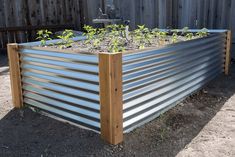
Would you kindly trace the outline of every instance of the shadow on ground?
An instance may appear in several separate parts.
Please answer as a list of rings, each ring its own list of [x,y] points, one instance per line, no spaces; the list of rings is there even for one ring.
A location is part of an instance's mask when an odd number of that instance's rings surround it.
[[[0,50],[0,75],[4,75],[8,74],[9,70],[8,64],[7,53],[5,52],[1,52]]]
[[[27,108],[21,109],[13,109],[4,117],[0,121],[0,156],[83,156],[154,156],[174,156],[184,148],[201,130],[215,115],[229,98],[235,93],[235,76],[234,65],[233,68],[232,75],[228,76],[221,75],[202,90],[189,97],[176,107],[149,123],[125,135],[125,140],[123,143],[116,146],[109,145],[100,140],[99,134],[70,125],[66,123],[60,122],[34,112]]]

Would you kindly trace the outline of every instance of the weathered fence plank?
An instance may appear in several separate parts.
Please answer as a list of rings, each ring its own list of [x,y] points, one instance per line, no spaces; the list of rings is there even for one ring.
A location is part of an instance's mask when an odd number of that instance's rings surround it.
[[[130,26],[133,30],[138,25],[144,24],[148,27],[153,28],[157,27],[162,28],[181,28],[187,26],[191,28],[220,28],[235,30],[235,6],[235,0],[127,0],[113,0],[117,13],[125,20],[130,20]],[[0,27],[26,26],[49,25],[74,25],[79,31],[84,24],[93,24],[92,19],[97,17],[98,9],[103,6],[102,1],[106,0],[30,0],[21,1],[17,0],[4,0],[0,5]],[[14,41],[15,34],[5,32],[1,34],[1,43],[5,43],[8,41]],[[21,32],[16,34],[17,41],[24,41],[29,34],[25,34],[25,32]],[[235,33],[233,33],[233,40],[235,40]]]

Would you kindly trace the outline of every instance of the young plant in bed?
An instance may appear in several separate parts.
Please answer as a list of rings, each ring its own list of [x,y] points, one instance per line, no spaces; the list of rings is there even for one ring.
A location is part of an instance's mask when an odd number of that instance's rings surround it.
[[[194,36],[194,34],[190,32],[191,33],[187,33],[186,36],[185,34],[186,40],[192,40]]]
[[[202,29],[198,32],[195,34],[200,38],[208,36],[208,29],[204,28]]]
[[[117,25],[112,25],[108,26],[110,32],[108,34],[109,41],[110,41],[108,45],[108,51],[113,53],[117,52],[121,52],[124,51],[124,47],[125,43],[124,38],[120,35],[121,31],[120,33],[120,27]]]
[[[175,43],[177,42],[179,37],[178,34],[179,30],[176,29],[171,31],[173,32],[172,36],[172,42]]]
[[[134,31],[133,35],[134,34],[133,40],[134,38],[134,42],[136,42],[139,47],[139,49],[144,49],[146,45],[150,45],[151,44],[151,40],[153,36],[152,35],[149,29],[147,28],[143,25],[142,26],[138,25],[138,28],[135,30]]]
[[[72,30],[70,30],[66,29],[63,33],[62,31],[62,35],[58,36],[59,39],[61,39],[61,41],[57,43],[61,46],[58,47],[63,48],[67,48],[72,46],[73,40],[71,38],[75,37],[75,36]]]
[[[37,38],[35,39],[40,40],[40,45],[42,46],[46,46],[46,41],[48,40],[52,40],[50,36],[52,35],[52,32],[47,30],[39,30],[37,33]]]
[[[185,36],[186,40],[192,40],[194,36],[195,35],[191,32],[189,32],[189,28],[188,27],[184,27],[182,30],[182,31],[181,35],[184,36]]]
[[[155,29],[153,32],[154,36],[157,38],[158,44],[159,45],[164,45],[167,35],[167,32],[159,30],[160,29]]]
[[[91,26],[87,25],[85,25],[84,28],[86,32],[87,33],[82,34],[84,35],[88,38],[86,39],[85,44],[92,44],[93,39],[95,38],[96,30],[96,29]]]

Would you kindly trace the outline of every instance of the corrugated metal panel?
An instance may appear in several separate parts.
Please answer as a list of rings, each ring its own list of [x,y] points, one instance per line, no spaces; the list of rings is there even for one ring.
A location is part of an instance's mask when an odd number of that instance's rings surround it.
[[[44,111],[70,121],[96,131],[100,131],[100,107],[99,102],[100,100],[99,95],[98,56],[90,54],[77,54],[36,50],[25,48],[20,51],[21,57],[21,70],[23,87],[24,103],[32,107],[40,108]]]
[[[131,54],[123,54],[123,94],[124,110],[123,115],[124,121],[123,125],[125,133],[144,123],[151,120],[174,105],[188,95],[199,89],[209,81],[214,78],[223,71],[225,48],[225,33],[215,33],[206,38],[194,40],[175,44],[156,50],[152,50]]]

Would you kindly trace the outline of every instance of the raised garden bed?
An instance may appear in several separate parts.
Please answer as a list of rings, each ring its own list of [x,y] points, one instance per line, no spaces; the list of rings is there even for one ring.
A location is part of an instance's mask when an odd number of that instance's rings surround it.
[[[151,48],[124,52],[112,53],[102,53],[82,52],[70,49],[61,49],[50,47],[38,47],[40,43],[36,42],[21,44],[8,44],[8,50],[13,101],[14,107],[21,107],[25,105],[35,108],[75,124],[95,131],[101,133],[102,138],[111,143],[116,144],[123,141],[123,134],[153,119],[174,106],[184,98],[201,88],[211,80],[223,72],[228,74],[230,55],[230,31],[224,30],[209,30],[210,34],[206,37],[185,41],[164,46],[160,48]],[[85,37],[78,37],[73,40],[83,40]],[[51,43],[58,41],[52,40]]]

